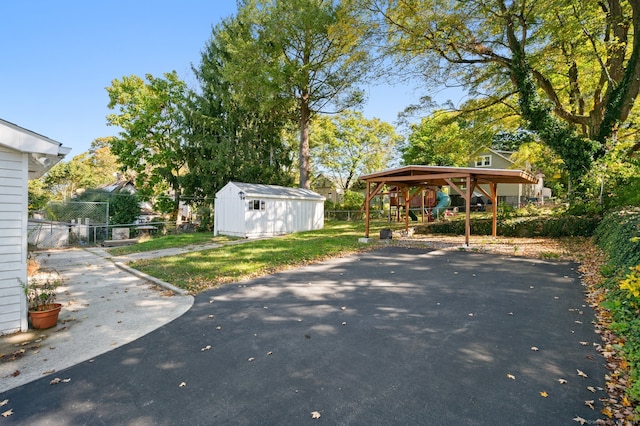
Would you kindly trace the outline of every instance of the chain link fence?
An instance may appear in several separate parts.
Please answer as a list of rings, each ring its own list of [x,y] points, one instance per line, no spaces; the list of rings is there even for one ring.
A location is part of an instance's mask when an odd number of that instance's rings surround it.
[[[48,204],[45,210],[43,219],[51,221],[69,223],[81,223],[87,225],[109,225],[109,202],[53,202]]]
[[[107,238],[107,232],[109,224],[109,202],[52,202],[39,214],[30,219],[28,223],[28,241],[30,245],[40,248],[58,248],[81,243],[94,244]]]

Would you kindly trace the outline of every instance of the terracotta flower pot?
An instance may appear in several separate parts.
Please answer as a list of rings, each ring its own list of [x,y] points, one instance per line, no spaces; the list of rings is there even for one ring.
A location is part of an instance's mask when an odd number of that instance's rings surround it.
[[[61,310],[62,304],[58,303],[43,306],[43,310],[29,311],[29,316],[31,320],[32,326],[35,329],[45,329],[50,328],[56,325],[57,323],[60,310]]]

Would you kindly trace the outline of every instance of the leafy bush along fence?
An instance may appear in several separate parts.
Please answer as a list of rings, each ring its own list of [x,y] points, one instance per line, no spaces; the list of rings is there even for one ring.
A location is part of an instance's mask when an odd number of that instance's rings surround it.
[[[551,216],[547,217],[528,217],[498,220],[497,235],[511,237],[543,237],[592,236],[602,219],[597,216]],[[461,220],[446,222],[437,222],[417,227],[418,232],[464,235],[465,231],[465,222]],[[492,229],[492,219],[471,220],[471,233],[475,235],[491,235]]]
[[[604,295],[602,306],[607,309],[611,317],[611,329],[623,340],[615,349],[624,355],[625,360],[629,367],[630,383],[628,390],[628,395],[632,400],[640,401],[640,208],[635,208],[608,212],[594,234],[594,240],[598,247],[608,255],[608,263],[602,267],[601,273],[606,277],[603,283]],[[640,407],[636,407],[636,413],[640,416]]]

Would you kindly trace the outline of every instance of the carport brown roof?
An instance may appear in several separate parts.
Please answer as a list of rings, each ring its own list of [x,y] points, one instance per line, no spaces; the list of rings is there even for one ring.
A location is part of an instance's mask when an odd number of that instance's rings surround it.
[[[391,185],[403,188],[406,205],[405,209],[409,210],[410,187],[424,187],[428,185],[442,186],[447,185],[460,194],[465,200],[465,244],[469,246],[470,228],[470,205],[472,193],[476,187],[491,200],[493,209],[492,230],[492,235],[496,236],[497,226],[497,184],[536,184],[539,180],[529,173],[519,170],[480,168],[469,168],[438,166],[410,165],[361,176],[359,180],[365,180],[367,187],[365,205],[366,217],[365,236],[369,238],[370,206],[371,199],[378,194],[384,185]],[[489,193],[477,185],[486,183],[489,187]],[[405,227],[408,231],[408,215],[405,215]]]
[[[359,179],[370,182],[384,182],[388,184],[404,186],[431,185],[448,185],[447,179],[465,178],[468,176],[475,179],[478,183],[495,183],[534,184],[538,182],[537,178],[527,172],[519,170],[480,168],[470,168],[439,166],[411,165],[387,170],[361,176]]]

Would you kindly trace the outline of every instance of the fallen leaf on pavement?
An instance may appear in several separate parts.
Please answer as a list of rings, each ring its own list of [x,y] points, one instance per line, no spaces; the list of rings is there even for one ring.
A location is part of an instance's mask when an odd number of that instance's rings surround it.
[[[578,369],[576,370],[578,375],[582,377],[586,378],[589,376],[582,371]]]
[[[584,341],[580,341],[582,342],[578,342],[583,346],[588,346],[589,344],[589,342]]]
[[[9,401],[10,400],[6,399],[2,401],[0,401],[0,406],[2,406],[6,405]]]
[[[9,409],[11,410],[8,410],[2,413],[2,416],[6,418],[7,417],[11,416],[13,413],[13,409]]]
[[[20,375],[20,371],[19,370],[15,370],[12,374],[11,372],[11,376],[16,377],[19,375]]]
[[[540,397],[541,396],[545,398],[546,398],[550,395],[545,391],[541,391],[540,393]]]
[[[597,392],[596,391],[596,389],[594,387],[590,386],[588,386],[587,389],[593,393]]]
[[[186,382],[181,382],[179,385],[179,387],[184,387],[186,386]]]
[[[50,385],[52,385],[60,383],[61,379],[59,378],[55,378],[50,381]]]
[[[201,351],[206,351],[210,349],[211,349],[211,345],[208,345],[206,346],[202,348],[201,347]]]
[[[567,382],[567,380],[562,378],[558,379],[558,382],[561,384],[566,384]]]
[[[250,357],[249,359],[248,357],[248,362],[251,362],[255,360],[255,358],[254,357]]]
[[[577,416],[573,419],[573,420],[583,425],[587,422],[587,420],[581,417]]]
[[[322,416],[321,415],[318,411],[314,411],[312,412],[311,413],[312,419],[318,419]]]
[[[514,380],[517,378],[515,376],[511,374],[507,374],[507,378]]]
[[[585,405],[586,405],[593,410],[594,408],[594,400],[587,400],[586,402],[585,400]]]
[[[531,349],[533,351],[539,351],[539,348],[535,346],[532,346]]]

